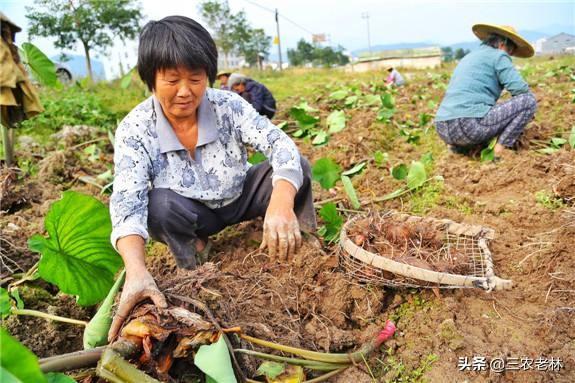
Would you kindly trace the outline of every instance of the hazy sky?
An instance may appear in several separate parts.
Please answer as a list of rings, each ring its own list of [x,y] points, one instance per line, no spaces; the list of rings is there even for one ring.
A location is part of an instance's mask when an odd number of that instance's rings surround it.
[[[568,26],[566,32],[575,34],[575,0],[551,1],[465,1],[445,0],[441,1],[409,0],[398,1],[364,0],[338,1],[330,0],[228,0],[233,11],[245,10],[253,27],[264,28],[267,34],[273,36],[277,33],[273,12],[268,11],[277,8],[284,18],[280,18],[280,30],[283,51],[294,46],[300,38],[311,39],[311,33],[324,33],[328,35],[332,45],[340,44],[350,51],[367,47],[367,24],[361,13],[368,13],[372,45],[406,42],[431,42],[443,45],[452,43],[474,40],[470,25],[480,22],[511,25],[520,30],[539,30],[555,25]],[[179,14],[198,19],[198,1],[166,0],[140,0],[146,20],[157,19],[170,15]],[[0,0],[0,10],[25,30],[17,36],[17,44],[27,40],[27,23],[25,6],[33,4],[33,0]],[[131,42],[127,47],[117,46],[110,50],[107,56],[96,55],[105,64],[107,73],[117,73],[120,58],[125,65],[135,65],[136,44]],[[54,48],[50,39],[35,39],[33,42],[50,56],[60,51]],[[83,55],[79,45],[75,51]],[[277,53],[277,46],[272,46],[272,51]]]

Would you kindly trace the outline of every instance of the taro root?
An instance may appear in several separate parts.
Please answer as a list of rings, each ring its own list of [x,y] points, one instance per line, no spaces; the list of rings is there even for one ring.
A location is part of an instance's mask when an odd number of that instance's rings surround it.
[[[219,339],[220,334],[213,324],[204,320],[200,315],[189,311],[181,307],[172,307],[165,309],[159,309],[151,304],[142,304],[133,310],[131,314],[125,322],[118,339],[111,345],[114,350],[126,358],[136,363],[138,367],[163,381],[171,381],[174,377],[170,376],[170,371],[175,364],[180,363],[189,364],[189,368],[193,368],[193,355],[201,345],[213,343]]]
[[[394,244],[401,245],[406,245],[409,240],[413,234],[413,232],[410,226],[406,224],[397,224],[391,223],[383,226],[385,227],[381,228],[385,231],[385,238],[390,242]]]

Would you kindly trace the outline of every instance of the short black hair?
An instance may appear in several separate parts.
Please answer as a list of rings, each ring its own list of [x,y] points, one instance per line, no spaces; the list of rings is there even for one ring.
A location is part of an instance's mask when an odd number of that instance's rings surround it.
[[[484,41],[483,39],[483,44],[490,46],[497,49],[498,48],[500,43],[502,43],[506,46],[509,51],[513,52],[517,49],[517,45],[510,39],[504,36],[500,35],[496,33],[491,33]]]
[[[149,21],[140,32],[137,69],[140,76],[150,91],[154,90],[156,73],[160,70],[170,69],[183,65],[191,70],[204,69],[212,86],[216,78],[218,53],[214,40],[206,29],[197,22],[185,16],[169,16],[157,21]]]

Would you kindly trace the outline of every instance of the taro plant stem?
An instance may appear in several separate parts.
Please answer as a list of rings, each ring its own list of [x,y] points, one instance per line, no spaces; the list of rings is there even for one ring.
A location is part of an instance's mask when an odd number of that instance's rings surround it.
[[[12,308],[10,311],[11,314],[16,315],[24,315],[37,317],[55,321],[63,322],[78,325],[87,326],[88,322],[60,316],[50,314],[35,310],[25,309]]]

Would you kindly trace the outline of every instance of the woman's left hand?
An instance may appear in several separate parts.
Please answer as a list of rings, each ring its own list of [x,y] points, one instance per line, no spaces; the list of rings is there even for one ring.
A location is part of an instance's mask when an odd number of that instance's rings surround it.
[[[283,180],[278,180],[273,190],[264,220],[263,231],[263,240],[260,249],[268,248],[270,257],[274,260],[278,257],[280,261],[288,260],[298,251],[301,246],[302,239],[298,221],[293,209],[294,199],[296,192],[295,188],[287,181]]]

